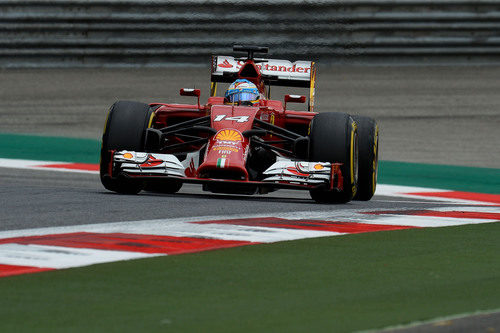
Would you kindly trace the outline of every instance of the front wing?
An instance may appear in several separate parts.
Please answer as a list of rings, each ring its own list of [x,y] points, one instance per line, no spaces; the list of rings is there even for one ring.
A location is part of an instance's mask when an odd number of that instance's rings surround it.
[[[245,184],[267,188],[314,189],[318,188],[334,190],[343,190],[343,179],[340,168],[340,163],[297,161],[284,158],[280,158],[263,173],[263,177],[260,181],[206,178],[200,178],[196,176],[194,160],[197,160],[197,156],[189,156],[181,162],[174,154],[164,154],[128,151],[112,152],[112,164],[110,168],[111,177],[141,178],[150,180],[159,179],[175,179],[187,183],[226,183]]]

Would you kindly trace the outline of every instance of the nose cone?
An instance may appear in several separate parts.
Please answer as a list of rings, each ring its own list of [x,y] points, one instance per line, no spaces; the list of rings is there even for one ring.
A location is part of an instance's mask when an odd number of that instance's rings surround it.
[[[233,180],[248,180],[248,173],[245,166],[248,152],[248,140],[237,129],[221,129],[216,135],[211,138],[207,147],[206,155],[204,161],[197,171],[200,178],[232,179]]]

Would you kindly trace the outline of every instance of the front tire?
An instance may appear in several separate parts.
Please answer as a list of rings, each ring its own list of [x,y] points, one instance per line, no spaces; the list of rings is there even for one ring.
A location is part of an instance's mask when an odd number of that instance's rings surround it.
[[[369,117],[357,116],[352,116],[358,125],[359,143],[359,171],[358,190],[353,200],[367,201],[371,199],[375,193],[377,181],[378,159],[378,141],[379,137],[378,132],[378,126],[375,120]]]
[[[100,170],[100,178],[103,185],[107,190],[125,194],[136,194],[142,190],[143,186],[143,182],[123,177],[112,178],[109,169],[111,161],[109,151],[113,150],[117,151],[121,150],[144,151],[144,145],[146,130],[151,124],[154,114],[149,105],[143,103],[128,101],[118,101],[112,105],[108,114],[102,139]]]
[[[323,203],[345,203],[350,201],[356,193],[358,177],[358,141],[357,126],[353,118],[347,114],[330,112],[317,114],[313,119],[311,124],[310,133],[309,161],[320,162],[342,163],[341,170],[343,178],[343,189],[339,191],[335,190],[321,189],[310,190],[310,195],[316,202]]]

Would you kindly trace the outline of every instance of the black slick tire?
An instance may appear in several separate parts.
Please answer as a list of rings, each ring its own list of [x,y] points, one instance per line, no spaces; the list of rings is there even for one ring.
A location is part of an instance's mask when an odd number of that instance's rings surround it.
[[[372,198],[376,190],[378,167],[378,147],[379,133],[378,126],[375,120],[369,117],[357,116],[352,116],[358,126],[359,148],[359,166],[358,189],[353,199],[354,200],[367,201]]]
[[[354,120],[348,114],[332,112],[318,113],[312,120],[310,131],[310,135],[309,160],[319,162],[342,163],[341,170],[343,178],[343,189],[339,191],[326,189],[318,189],[310,190],[311,197],[318,203],[345,203],[350,201],[356,193],[357,187],[358,169],[358,145],[357,126]]]
[[[150,125],[153,115],[153,111],[147,104],[130,101],[118,101],[113,104],[108,114],[102,139],[100,169],[100,178],[103,185],[107,190],[125,194],[136,194],[142,190],[143,186],[143,182],[132,179],[123,177],[113,177],[109,174],[110,162],[110,156],[109,151],[113,150],[117,151],[121,150],[144,151],[144,145],[146,130]]]

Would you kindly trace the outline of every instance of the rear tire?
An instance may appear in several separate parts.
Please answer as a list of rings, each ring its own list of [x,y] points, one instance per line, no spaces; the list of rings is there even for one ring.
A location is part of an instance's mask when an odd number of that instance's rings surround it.
[[[378,159],[378,126],[375,120],[369,117],[353,116],[358,126],[359,144],[359,169],[358,190],[353,200],[369,201],[375,193],[377,181]]]
[[[339,191],[335,190],[321,189],[310,190],[311,197],[318,203],[345,203],[350,201],[355,194],[357,189],[358,167],[358,145],[357,126],[354,120],[346,113],[318,113],[313,119],[311,124],[310,133],[309,161],[343,163],[340,169],[343,177],[343,190]]]
[[[112,105],[108,114],[102,139],[100,170],[100,178],[103,185],[107,190],[125,194],[136,194],[142,190],[143,186],[142,181],[122,177],[112,178],[109,173],[110,157],[109,150],[121,150],[144,151],[144,145],[146,129],[150,126],[154,113],[147,104],[137,102],[125,101],[118,101]]]

